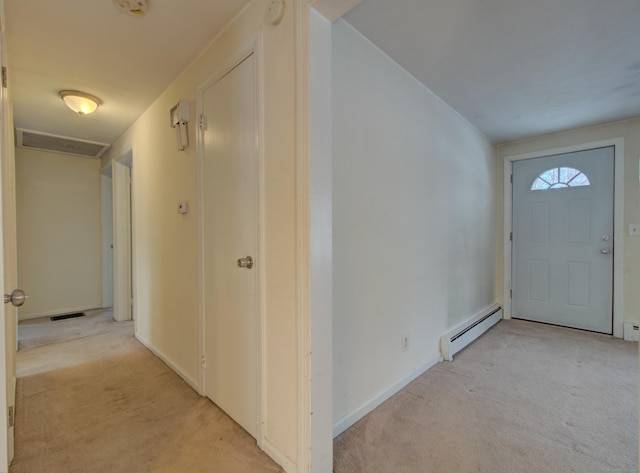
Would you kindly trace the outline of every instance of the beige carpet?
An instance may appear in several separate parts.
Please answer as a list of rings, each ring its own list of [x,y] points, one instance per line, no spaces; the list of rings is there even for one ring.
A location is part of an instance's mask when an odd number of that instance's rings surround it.
[[[467,473],[476,472],[499,473],[605,473],[638,473],[638,344],[595,334],[521,321],[503,321],[456,357],[453,363],[441,362],[335,440],[334,473]]]
[[[111,324],[113,330],[80,337],[73,335],[65,341],[55,335],[56,342],[18,352],[18,376],[16,416],[16,454],[9,473],[122,473],[281,472],[280,468],[257,447],[255,440],[212,403],[198,395],[165,365],[134,339],[131,322]],[[78,333],[69,327],[64,327],[67,334]],[[64,321],[72,325],[79,319]]]

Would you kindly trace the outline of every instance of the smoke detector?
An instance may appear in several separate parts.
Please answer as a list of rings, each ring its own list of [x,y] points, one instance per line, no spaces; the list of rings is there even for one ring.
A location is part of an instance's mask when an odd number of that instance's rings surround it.
[[[137,17],[141,17],[145,15],[148,9],[148,0],[113,0],[114,5],[121,11],[131,16]]]

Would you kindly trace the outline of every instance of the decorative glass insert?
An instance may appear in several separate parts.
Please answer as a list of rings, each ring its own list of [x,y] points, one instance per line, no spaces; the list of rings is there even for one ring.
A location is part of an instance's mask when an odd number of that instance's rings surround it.
[[[542,190],[562,188],[590,186],[591,184],[587,176],[579,170],[568,167],[560,167],[547,170],[542,173],[536,178],[531,187],[531,190]]]

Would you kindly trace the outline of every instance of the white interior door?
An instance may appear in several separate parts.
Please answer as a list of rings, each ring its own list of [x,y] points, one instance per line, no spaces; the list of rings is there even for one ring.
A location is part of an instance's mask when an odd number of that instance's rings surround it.
[[[611,147],[513,162],[513,228],[512,317],[612,334],[613,258],[613,217],[614,151]]]
[[[114,241],[113,234],[113,198],[112,181],[111,174],[107,175],[103,173],[101,176],[101,228],[102,266],[102,307],[113,307],[113,301],[114,275],[113,265],[114,261],[113,256]],[[111,167],[108,172],[111,173]]]
[[[257,267],[261,262],[256,258],[258,245],[256,89],[255,59],[253,53],[227,74],[202,92],[202,105],[206,126],[203,151],[204,277],[205,394],[253,436],[257,437],[258,355]]]
[[[2,182],[2,220],[0,248],[1,259],[0,263],[4,273],[0,275],[0,285],[5,289],[4,294],[10,294],[18,287],[17,274],[17,245],[16,222],[15,185],[15,154],[14,150],[12,113],[10,111],[6,118],[7,124],[3,138],[2,160],[0,181]],[[1,364],[5,371],[3,379],[5,380],[6,405],[2,404],[5,408],[5,413],[9,412],[8,416],[0,416],[6,418],[6,449],[2,448],[3,454],[6,450],[6,463],[10,464],[14,455],[14,423],[16,376],[17,326],[18,318],[16,308],[10,302],[4,305],[3,324],[0,325],[4,332],[0,334],[0,340],[4,340],[4,363]],[[2,469],[5,465],[4,455],[0,455],[0,472],[7,471]]]
[[[15,309],[9,308],[9,304],[2,304],[0,311],[1,322],[0,327],[0,341],[3,345],[0,351],[0,409],[3,409],[4,414],[0,414],[0,473],[6,473],[13,456],[13,430],[6,414],[13,404],[15,396],[15,363],[14,353],[11,347],[16,341],[15,330],[11,328],[9,321],[13,312],[15,317]],[[4,246],[3,238],[0,238],[0,287],[4,288],[7,294],[4,273]],[[3,217],[0,221],[0,235],[3,236],[5,231],[4,212],[3,208]],[[2,145],[2,161],[5,162],[5,149]],[[4,178],[0,175],[0,182],[4,187]],[[2,199],[4,208],[4,189],[2,189]],[[0,172],[4,170],[2,165]]]
[[[132,279],[131,196],[131,168],[126,164],[113,160],[112,165],[112,187],[113,205],[112,209],[113,227],[113,275],[114,279],[113,288],[113,316],[116,321],[123,321],[132,320]]]
[[[2,214],[0,220],[0,287],[3,287],[5,294],[13,292],[17,285],[17,252],[15,192],[15,159],[13,113],[7,99],[7,89],[0,86],[0,189],[1,203],[0,210]],[[14,456],[14,433],[13,422],[15,406],[17,330],[17,314],[14,305],[5,303],[0,310],[0,368],[0,436],[0,473],[7,473]],[[4,54],[4,30],[0,34],[0,55],[2,65],[5,65]],[[0,7],[0,16],[4,15],[4,11]]]

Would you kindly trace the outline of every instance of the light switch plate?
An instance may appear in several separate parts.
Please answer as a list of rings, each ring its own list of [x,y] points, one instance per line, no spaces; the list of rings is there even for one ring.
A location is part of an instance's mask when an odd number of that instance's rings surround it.
[[[630,224],[629,225],[629,236],[640,236],[640,224],[634,223]]]
[[[188,211],[188,203],[186,202],[179,202],[178,205],[178,213],[182,214],[186,214]]]

